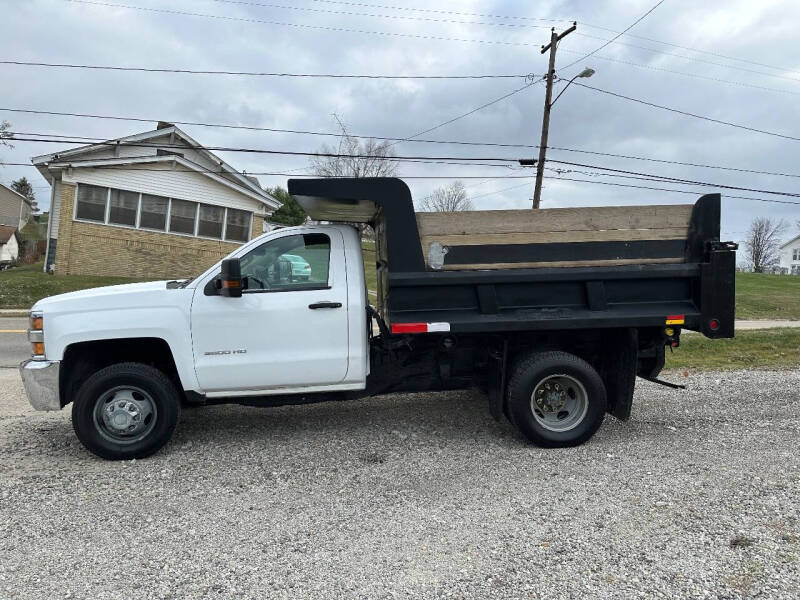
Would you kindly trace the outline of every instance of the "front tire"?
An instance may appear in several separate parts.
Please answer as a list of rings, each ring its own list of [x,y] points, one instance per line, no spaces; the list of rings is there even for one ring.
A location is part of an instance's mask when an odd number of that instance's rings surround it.
[[[73,402],[72,415],[73,427],[78,438],[87,449],[98,456],[112,460],[122,460],[146,457],[156,452],[169,441],[176,427],[180,410],[180,401],[177,389],[170,379],[160,370],[144,364],[131,362],[112,365],[93,374],[80,386]]]
[[[530,353],[518,359],[512,370],[508,386],[507,406],[510,420],[530,442],[543,447],[566,447],[579,445],[591,438],[603,422],[606,410],[606,390],[601,378],[591,365],[577,356],[563,352]]]

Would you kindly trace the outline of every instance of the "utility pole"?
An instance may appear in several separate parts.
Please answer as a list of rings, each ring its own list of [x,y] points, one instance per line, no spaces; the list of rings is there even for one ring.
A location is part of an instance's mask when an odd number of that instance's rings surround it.
[[[555,73],[555,62],[557,43],[563,38],[576,29],[576,22],[573,22],[573,26],[566,30],[560,34],[556,33],[554,28],[551,28],[551,39],[549,44],[542,46],[541,54],[550,51],[548,72],[546,78],[546,90],[540,146],[539,156],[537,164],[537,170],[532,209],[538,209],[540,205],[542,182],[549,128],[552,92]]]

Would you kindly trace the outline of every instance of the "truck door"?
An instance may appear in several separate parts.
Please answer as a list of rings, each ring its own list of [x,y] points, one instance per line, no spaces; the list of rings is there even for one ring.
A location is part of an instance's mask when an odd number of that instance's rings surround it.
[[[195,292],[191,314],[192,341],[196,373],[202,389],[207,392],[221,391],[266,390],[273,388],[298,388],[339,383],[346,377],[348,362],[348,308],[343,235],[337,230],[307,229],[300,233],[296,230],[268,239],[240,257],[242,277],[246,287],[240,299],[208,294],[203,281]]]

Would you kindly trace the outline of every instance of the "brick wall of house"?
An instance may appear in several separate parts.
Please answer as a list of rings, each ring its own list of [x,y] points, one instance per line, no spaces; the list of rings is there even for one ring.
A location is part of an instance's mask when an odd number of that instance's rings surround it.
[[[240,246],[236,243],[211,240],[73,221],[75,185],[62,184],[59,232],[55,265],[55,275],[79,274],[128,276],[143,279],[163,279],[197,275]],[[262,219],[254,216],[252,237],[262,234]]]

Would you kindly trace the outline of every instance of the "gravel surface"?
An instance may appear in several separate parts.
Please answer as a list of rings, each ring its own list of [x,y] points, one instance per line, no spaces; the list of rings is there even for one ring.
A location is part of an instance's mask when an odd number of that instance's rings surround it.
[[[69,411],[54,414],[34,413],[26,405],[17,372],[0,368],[0,598],[548,598],[797,598],[800,591],[800,374],[795,372],[733,372],[690,376],[688,392],[676,392],[640,381],[631,422],[623,424],[610,417],[593,441],[576,449],[544,450],[524,444],[507,423],[497,424],[489,417],[485,400],[477,393],[399,395],[360,401],[271,409],[226,406],[184,410],[175,440],[151,459],[119,463],[99,461],[82,449],[72,432]]]

